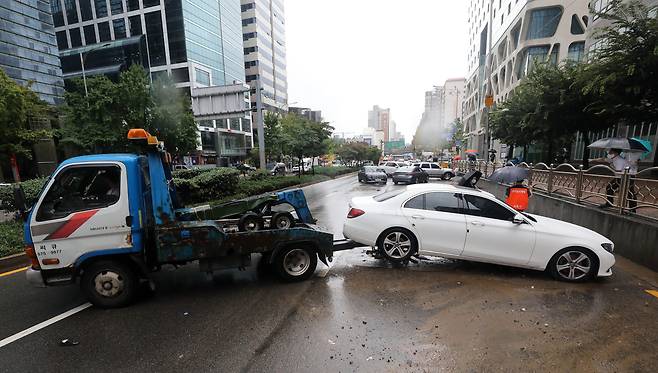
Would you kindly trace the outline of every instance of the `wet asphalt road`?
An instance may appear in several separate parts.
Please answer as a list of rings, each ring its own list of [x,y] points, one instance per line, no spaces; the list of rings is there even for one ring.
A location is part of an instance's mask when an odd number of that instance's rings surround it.
[[[654,371],[658,353],[658,299],[646,293],[645,289],[658,289],[658,274],[619,258],[613,278],[582,284],[567,284],[554,281],[542,273],[490,265],[434,259],[395,268],[366,254],[362,248],[339,253],[330,270],[320,264],[315,277],[305,283],[283,284],[256,265],[246,271],[224,271],[212,277],[197,272],[193,265],[156,274],[157,294],[124,309],[106,310],[90,308],[0,348],[0,372],[141,371],[291,372],[322,371],[576,371],[593,372]],[[21,273],[0,277],[0,340],[84,303],[76,286],[43,289],[31,288]],[[304,188],[312,210],[319,223],[339,235],[350,197],[370,194],[391,186],[359,185],[353,175]],[[61,347],[58,342],[65,338],[79,342],[77,346]]]

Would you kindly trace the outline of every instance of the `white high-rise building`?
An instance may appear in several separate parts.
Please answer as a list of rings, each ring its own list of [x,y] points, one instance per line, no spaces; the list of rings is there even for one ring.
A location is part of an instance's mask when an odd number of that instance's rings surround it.
[[[450,131],[450,127],[453,122],[462,115],[462,104],[465,93],[465,78],[455,78],[446,80],[443,86],[434,86],[433,90],[425,92],[425,110],[416,131],[413,143],[418,147],[428,150],[434,150],[439,146],[446,141]]]
[[[384,141],[390,141],[390,136],[394,135],[394,132],[391,132],[391,125],[390,108],[382,108],[377,105],[374,105],[372,110],[368,111],[368,127],[377,130],[383,131],[384,135],[383,134]]]
[[[492,96],[495,104],[506,100],[537,61],[548,61],[554,64],[567,59],[580,60],[584,57],[585,31],[588,21],[588,0],[470,0],[468,11],[468,21],[469,25],[468,74],[463,112],[464,130],[468,137],[467,148],[477,149],[484,155],[488,149],[498,147],[487,133],[487,110],[485,106],[485,96]]]
[[[244,54],[246,82],[251,86],[252,107],[256,107],[256,88],[260,85],[262,96],[262,105],[265,110],[286,112],[288,108],[285,27],[285,22],[283,0],[241,0],[243,41],[244,45]]]

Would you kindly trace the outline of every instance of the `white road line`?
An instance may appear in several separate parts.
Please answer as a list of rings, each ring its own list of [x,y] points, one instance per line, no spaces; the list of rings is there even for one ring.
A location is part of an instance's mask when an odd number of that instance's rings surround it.
[[[81,305],[63,313],[15,334],[0,341],[0,348],[1,348],[24,337],[42,329],[64,319],[88,308],[92,306],[92,304],[87,302]]]

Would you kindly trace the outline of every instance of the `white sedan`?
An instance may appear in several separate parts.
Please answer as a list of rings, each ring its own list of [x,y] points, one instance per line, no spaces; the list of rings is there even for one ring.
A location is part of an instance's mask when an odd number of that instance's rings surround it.
[[[576,282],[588,280],[596,276],[610,276],[615,262],[612,242],[600,234],[576,225],[536,215],[520,213],[496,199],[492,194],[476,189],[443,184],[420,184],[392,190],[373,197],[356,197],[351,200],[349,212],[342,231],[346,238],[368,246],[376,246],[384,257],[393,262],[403,262],[416,254],[499,264],[547,271],[558,280]]]

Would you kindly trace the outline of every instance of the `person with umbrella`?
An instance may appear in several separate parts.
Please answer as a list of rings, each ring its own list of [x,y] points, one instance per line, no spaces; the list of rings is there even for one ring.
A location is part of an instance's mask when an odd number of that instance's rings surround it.
[[[516,210],[521,212],[525,211],[528,207],[529,198],[532,194],[528,186],[524,185],[524,179],[519,179],[512,185],[507,188],[506,193],[506,199],[505,203],[512,207]]]
[[[621,174],[628,168],[630,175],[635,175],[637,172],[637,165],[634,166],[627,158],[621,156],[622,150],[617,148],[612,148],[608,150],[605,159],[597,159],[607,162],[615,172]],[[606,186],[606,201],[598,207],[602,208],[613,207],[614,196],[621,187],[621,181],[619,177],[615,177],[608,182]],[[634,184],[634,180],[631,178],[629,186],[629,206],[633,212],[637,205]]]

